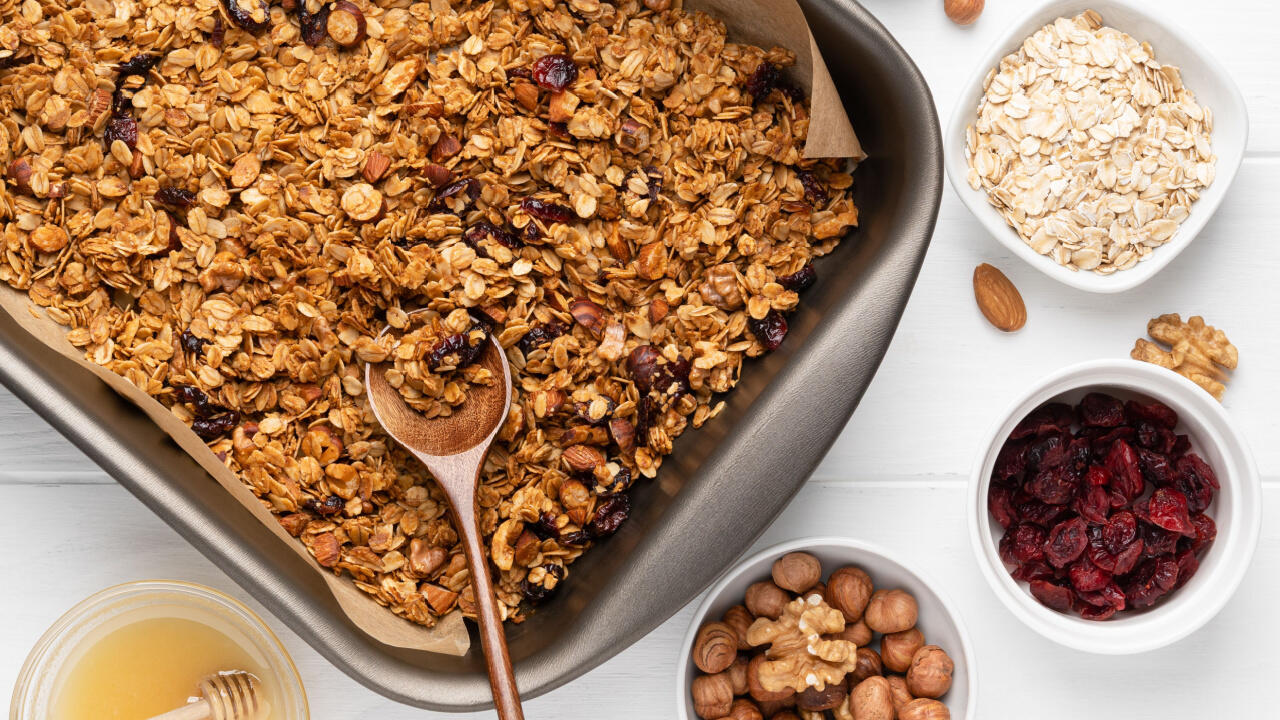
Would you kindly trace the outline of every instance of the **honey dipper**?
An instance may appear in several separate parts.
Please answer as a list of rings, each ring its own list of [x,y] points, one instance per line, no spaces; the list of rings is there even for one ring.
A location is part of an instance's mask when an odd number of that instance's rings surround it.
[[[202,699],[154,717],[149,720],[256,720],[264,715],[266,706],[257,678],[251,674],[239,671],[209,675],[197,683]]]

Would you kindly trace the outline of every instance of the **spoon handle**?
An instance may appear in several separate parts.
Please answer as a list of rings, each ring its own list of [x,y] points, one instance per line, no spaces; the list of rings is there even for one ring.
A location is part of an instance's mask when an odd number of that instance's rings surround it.
[[[471,492],[452,501],[457,526],[471,574],[476,603],[478,626],[497,712],[500,720],[523,720],[523,713],[505,639],[504,628],[490,577],[488,556],[483,545],[476,515],[475,493]]]

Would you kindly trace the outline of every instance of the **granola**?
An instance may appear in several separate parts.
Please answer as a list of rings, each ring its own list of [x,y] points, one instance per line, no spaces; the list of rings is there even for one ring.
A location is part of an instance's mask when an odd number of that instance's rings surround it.
[[[1103,24],[1101,16],[1091,9],[1073,18],[1059,18],[1037,31],[988,74],[974,124],[967,128],[966,152],[969,186],[987,193],[989,201],[1033,250],[1070,269],[1107,274],[1133,267],[1174,236],[1202,191],[1214,181],[1216,157],[1211,150],[1212,114],[1182,82],[1179,68],[1158,62],[1150,45]]]
[[[514,405],[482,472],[479,502],[504,616],[517,621],[558,587],[574,558],[627,520],[631,482],[655,475],[675,436],[714,417],[748,359],[778,345],[786,335],[786,316],[815,277],[812,260],[829,252],[857,218],[844,165],[802,159],[808,106],[779,71],[795,61],[791,51],[728,43],[722,23],[673,3],[523,0],[398,2],[292,0],[279,7],[249,0],[0,0],[0,167],[9,168],[0,202],[5,252],[0,280],[27,293],[91,360],[129,379],[187,422],[317,559],[402,617],[426,625],[455,608],[472,609],[469,575],[442,495],[420,464],[384,436],[364,399],[363,368],[393,350],[377,338],[384,326],[405,329],[409,312],[425,308],[447,328],[483,326],[505,347],[514,375]],[[405,384],[439,403],[422,372],[405,359]]]
[[[387,359],[391,366],[383,371],[388,383],[399,392],[407,404],[428,419],[450,415],[455,408],[463,404],[471,387],[493,385],[498,381],[490,370],[476,363],[490,337],[488,326],[475,322],[465,309],[457,309],[444,318],[432,311],[411,313],[403,326],[397,326],[398,317],[389,318],[391,332],[386,335]]]

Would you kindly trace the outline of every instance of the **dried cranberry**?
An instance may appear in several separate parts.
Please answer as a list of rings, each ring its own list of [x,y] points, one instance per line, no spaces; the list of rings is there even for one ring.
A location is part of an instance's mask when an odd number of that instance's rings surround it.
[[[239,423],[239,413],[233,410],[227,410],[226,412],[206,418],[198,418],[194,420],[191,427],[198,436],[207,441],[216,439],[232,431]]]
[[[1111,580],[1111,575],[1096,566],[1086,556],[1081,558],[1071,565],[1069,569],[1069,576],[1072,586],[1077,590],[1083,592],[1096,592],[1106,586]]]
[[[1009,440],[1003,445],[996,458],[992,473],[993,482],[1001,483],[1010,482],[1017,484],[1021,482],[1022,477],[1026,470],[1026,453],[1030,443],[1023,441]]]
[[[1113,475],[1112,489],[1118,492],[1126,499],[1131,501],[1142,495],[1144,488],[1144,481],[1138,463],[1137,455],[1133,448],[1126,442],[1118,439],[1112,446],[1104,461],[1106,467]]]
[[[1099,465],[1093,465],[1086,471],[1085,480],[1087,485],[1105,487],[1111,483],[1112,477],[1111,473],[1104,467]]]
[[[1175,586],[1178,577],[1179,567],[1172,555],[1163,555],[1157,558],[1148,559],[1134,571],[1133,576],[1124,587],[1125,596],[1129,606],[1135,608],[1149,607]]]
[[[607,480],[597,481],[593,489],[598,496],[605,497],[617,495],[626,491],[630,487],[632,479],[631,471],[626,466],[621,466],[618,472]]]
[[[1139,466],[1146,482],[1156,486],[1170,486],[1174,480],[1174,470],[1169,461],[1168,456],[1141,447],[1136,450],[1139,461]]]
[[[1065,509],[1063,506],[1046,504],[1023,492],[1015,493],[1014,499],[1017,515],[1023,520],[1035,523],[1044,526],[1051,526],[1062,514]]]
[[[341,511],[345,507],[345,502],[339,495],[330,495],[323,501],[318,501],[313,498],[308,498],[303,504],[305,508],[322,516],[327,517],[334,515]]]
[[[1026,460],[1029,472],[1044,468],[1054,468],[1065,462],[1070,441],[1069,435],[1062,433],[1053,433],[1040,436],[1027,447]]]
[[[1198,570],[1199,564],[1199,560],[1194,551],[1189,550],[1178,553],[1175,560],[1178,568],[1177,579],[1172,589],[1176,589],[1187,583]]]
[[[544,583],[530,583],[527,578],[521,583],[521,594],[529,604],[536,606],[544,602],[553,595],[559,587],[559,581],[565,577],[566,572],[563,566],[557,563],[550,563],[542,566],[545,573],[557,581],[550,589]],[[300,4],[304,0],[299,0]]]
[[[1118,608],[1108,605],[1104,607],[1099,607],[1087,605],[1081,609],[1080,612],[1081,617],[1088,620],[1097,621],[1107,620],[1116,614]]]
[[[117,66],[117,84],[125,77],[134,76],[146,76],[153,67],[160,61],[161,56],[158,54],[139,53],[129,60]]]
[[[209,37],[210,42],[215,48],[222,49],[225,39],[225,26],[221,14],[214,13],[214,25]]]
[[[593,537],[599,538],[614,534],[627,519],[630,512],[630,502],[628,496],[624,494],[609,497],[600,503],[586,529],[590,532]]]
[[[181,402],[198,406],[207,404],[210,400],[205,392],[194,386],[182,384],[173,385],[177,399]]]
[[[776,279],[779,284],[786,289],[794,291],[798,293],[806,290],[812,286],[817,280],[816,270],[811,262],[805,265],[795,272],[787,275],[778,276]]]
[[[1170,451],[1170,455],[1176,460],[1189,452],[1191,448],[1189,436],[1182,434],[1176,435],[1174,444]]]
[[[257,34],[267,29],[270,24],[270,8],[266,0],[258,0],[264,20],[259,21],[254,19],[250,12],[240,6],[238,0],[222,0],[230,20],[239,27],[251,33]],[[297,0],[300,4],[305,0]]]
[[[1117,427],[1124,423],[1125,418],[1123,405],[1117,398],[1103,393],[1092,392],[1084,396],[1079,407],[1081,424],[1086,427]]]
[[[1077,497],[1072,507],[1089,523],[1102,523],[1106,521],[1110,506],[1109,494],[1104,487],[1096,486],[1089,486],[1084,492]]]
[[[1135,427],[1136,433],[1135,441],[1138,446],[1162,454],[1167,454],[1171,452],[1176,442],[1176,435],[1169,429],[1141,420]]]
[[[464,207],[468,207],[479,197],[480,189],[478,182],[470,178],[461,178],[446,185],[437,191],[435,197],[427,204],[427,210],[430,214],[453,212],[445,201],[465,191],[467,202]]]
[[[1195,536],[1195,528],[1190,519],[1186,496],[1178,490],[1167,488],[1157,488],[1151,496],[1148,507],[1151,522],[1157,526],[1169,531],[1191,536]]]
[[[1045,556],[1049,563],[1055,567],[1062,568],[1074,561],[1082,554],[1088,542],[1086,525],[1083,519],[1076,517],[1059,523],[1051,530],[1044,546]]]
[[[1012,502],[1012,491],[1006,487],[994,485],[989,488],[988,499],[988,508],[992,515],[1002,528],[1009,528],[1017,518],[1017,514]]]
[[[1137,519],[1131,511],[1122,510],[1113,514],[1102,528],[1102,536],[1104,546],[1109,553],[1115,555],[1136,539],[1138,530]]]
[[[564,545],[575,546],[580,546],[585,545],[593,539],[591,534],[585,530],[563,533],[559,536],[559,542]]]
[[[114,114],[108,121],[104,131],[104,140],[108,146],[116,140],[121,140],[131,148],[136,146],[138,135],[137,121],[131,116]]]
[[[535,198],[525,198],[520,201],[520,206],[528,215],[548,224],[558,223],[567,224],[573,221],[576,216],[573,210],[565,206],[545,201]]]
[[[782,81],[781,73],[779,67],[767,61],[762,61],[748,77],[745,82],[745,89],[752,97],[754,103],[759,103],[773,90],[777,88]]]
[[[1067,612],[1071,610],[1073,597],[1073,593],[1065,587],[1045,580],[1032,580],[1029,585],[1030,592],[1042,605],[1061,612]]]
[[[1044,545],[1046,538],[1046,534],[1043,528],[1031,523],[1019,523],[1006,532],[1001,539],[999,548],[1002,559],[1009,565],[1017,565],[1038,562],[1044,560]]]
[[[1127,442],[1133,440],[1136,434],[1133,428],[1128,426],[1123,426],[1115,428],[1083,428],[1080,434],[1090,441],[1092,451],[1098,457],[1104,457],[1116,441],[1123,440]]]
[[[1195,529],[1195,532],[1192,540],[1191,549],[1194,552],[1199,553],[1214,541],[1217,533],[1215,521],[1210,517],[1203,514],[1192,516],[1191,521]]]
[[[523,336],[517,344],[523,353],[527,355],[535,349],[547,344],[556,338],[566,333],[569,329],[567,325],[557,320],[535,325]]]
[[[457,368],[465,367],[474,363],[482,356],[489,336],[488,328],[474,324],[468,332],[450,335],[443,338],[434,345],[427,358],[429,368],[434,372],[445,366]],[[475,336],[477,329],[484,335],[477,340]]]
[[[770,310],[763,319],[748,318],[748,328],[766,350],[771,352],[779,348],[788,333],[788,325],[784,316],[776,310]]]
[[[1180,535],[1151,524],[1145,524],[1142,529],[1143,533],[1142,538],[1144,545],[1144,554],[1150,557],[1154,557],[1174,552]]]
[[[559,530],[556,524],[556,515],[549,511],[540,514],[536,521],[528,525],[529,529],[533,532],[536,537],[543,540],[559,537]]]
[[[1220,489],[1220,484],[1216,474],[1209,465],[1205,462],[1196,453],[1188,453],[1177,460],[1176,468],[1179,473],[1185,476],[1196,486],[1205,486],[1215,490]]]
[[[629,355],[625,366],[640,392],[644,394],[656,391],[660,394],[682,394],[688,391],[689,364],[682,358],[676,362],[669,362],[653,347],[649,345],[637,346]]]
[[[1041,501],[1051,505],[1063,505],[1071,502],[1074,497],[1078,486],[1063,466],[1041,468],[1025,486],[1026,491]]]
[[[1038,436],[1049,433],[1067,433],[1071,427],[1073,412],[1070,406],[1062,403],[1049,403],[1038,408],[1019,422],[1010,435],[1010,439],[1019,439]]]
[[[189,208],[195,204],[197,197],[193,191],[171,186],[163,186],[157,190],[154,196],[155,200],[161,204],[180,209],[185,209]]]
[[[577,65],[569,56],[561,54],[547,54],[532,62],[531,75],[536,84],[544,89],[558,92],[564,90],[575,82],[579,73]]]
[[[209,341],[194,335],[188,329],[180,334],[180,343],[183,349],[187,352],[197,356],[202,354],[203,348],[207,345]]]
[[[1116,575],[1124,575],[1130,572],[1145,555],[1145,547],[1144,542],[1141,538],[1137,538],[1113,557],[1115,557],[1115,562],[1112,572]]]
[[[478,253],[483,253],[481,241],[488,239],[510,249],[517,249],[523,246],[521,240],[515,235],[509,231],[498,227],[487,221],[481,221],[467,228],[463,235],[463,239],[466,244]]]
[[[1107,552],[1100,539],[1095,540],[1091,539],[1085,550],[1084,556],[1088,558],[1093,565],[1107,572],[1114,574],[1117,562],[1116,557]]]
[[[1053,568],[1043,562],[1034,562],[1024,564],[1013,570],[1012,575],[1016,580],[1030,582],[1041,580],[1055,580],[1056,576]]]
[[[1131,400],[1125,403],[1124,410],[1129,423],[1135,425],[1140,421],[1149,422],[1171,430],[1177,426],[1178,420],[1177,412],[1157,400],[1146,404]]]
[[[312,47],[317,47],[322,44],[327,36],[327,25],[329,16],[331,12],[331,7],[329,3],[325,2],[317,12],[312,13],[308,10],[306,0],[297,0],[297,7],[300,31],[300,35],[307,46]]]
[[[813,206],[824,206],[829,199],[829,194],[815,174],[807,170],[797,170],[797,176],[801,183],[804,190],[805,197]]]

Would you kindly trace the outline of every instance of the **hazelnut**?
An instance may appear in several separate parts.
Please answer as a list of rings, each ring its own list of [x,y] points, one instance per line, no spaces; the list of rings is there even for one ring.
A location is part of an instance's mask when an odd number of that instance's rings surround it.
[[[670,8],[671,0],[644,0],[644,4],[647,9],[656,12],[661,12]]]
[[[347,0],[339,0],[333,5],[326,23],[326,29],[329,36],[341,47],[348,48],[355,46],[366,38],[366,22],[363,14],[357,6]]]
[[[918,649],[924,646],[924,638],[921,632],[915,628],[884,635],[881,640],[880,650],[884,666],[895,673],[905,673],[912,663],[912,659]]]
[[[693,659],[696,666],[702,671],[709,674],[721,673],[730,667],[736,658],[738,638],[733,629],[725,623],[713,622],[702,626],[697,634],[693,648]]]
[[[734,661],[725,672],[730,679],[733,687],[734,696],[746,695],[748,693],[747,670],[749,661],[747,657],[740,655]]]
[[[914,626],[917,620],[917,603],[909,593],[899,589],[879,590],[872,594],[864,615],[865,622],[873,631],[887,634],[906,630]]]
[[[576,321],[593,335],[599,337],[604,329],[605,323],[604,316],[606,311],[598,304],[588,299],[576,299],[569,304],[569,311]]]
[[[725,612],[722,621],[733,629],[738,639],[738,650],[748,650],[752,647],[746,640],[747,630],[755,619],[744,605],[735,605]]]
[[[896,713],[901,714],[903,708],[909,703],[915,699],[911,694],[906,684],[905,678],[898,676],[891,676],[887,678],[889,686],[891,699]]]
[[[820,562],[812,555],[802,552],[791,552],[777,559],[772,566],[772,577],[774,582],[778,587],[797,593],[807,590],[820,582],[822,573]]]
[[[898,720],[950,720],[950,714],[946,705],[936,699],[920,698],[907,703],[898,713]]]
[[[947,16],[957,24],[966,25],[973,23],[980,15],[984,8],[985,0],[944,0],[944,10]]]
[[[691,690],[695,713],[705,720],[714,720],[724,717],[730,712],[733,700],[732,684],[727,675],[719,674],[698,676],[693,681]]]
[[[868,677],[882,676],[884,666],[880,654],[870,648],[860,647],[856,652],[856,666],[849,674],[849,684],[851,688],[856,686]]]
[[[651,142],[649,129],[634,119],[628,118],[622,122],[615,136],[615,142],[620,149],[631,153],[640,153],[647,149]]]
[[[858,647],[862,647],[870,644],[873,635],[871,630],[864,621],[860,620],[856,623],[846,624],[844,630],[837,634],[838,638],[851,642]]]
[[[797,705],[800,709],[813,712],[818,712],[834,708],[844,702],[848,694],[847,686],[842,683],[828,684],[823,690],[808,687],[797,695]]]
[[[889,683],[884,677],[874,676],[866,679],[859,683],[852,691],[849,703],[855,720],[893,720],[894,712]]]
[[[763,716],[758,706],[750,700],[745,698],[735,699],[729,713],[726,717],[732,720],[763,720]]]
[[[933,645],[927,645],[919,648],[912,657],[906,676],[908,690],[917,698],[939,698],[950,689],[955,662],[940,647]]]
[[[792,710],[783,708],[767,716],[771,720],[802,720],[798,714]],[[770,704],[762,703],[761,710],[766,711],[773,708]]]
[[[780,616],[783,608],[791,599],[786,592],[770,581],[760,581],[749,586],[746,591],[744,599],[747,609],[756,617],[764,617],[775,620]]]
[[[18,158],[11,162],[7,171],[7,176],[16,188],[24,192],[30,190],[30,179],[33,172],[28,160],[25,158]]]
[[[852,566],[845,566],[834,571],[828,579],[825,597],[828,605],[841,611],[848,623],[856,622],[861,619],[873,591],[873,584],[868,574],[859,568]]]
[[[759,677],[760,666],[766,659],[765,654],[761,653],[755,656],[749,661],[747,673],[748,692],[753,699],[761,703],[786,700],[795,697],[795,691],[787,687],[780,691],[768,691],[761,685]]]
[[[517,81],[513,87],[514,96],[517,102],[527,110],[531,111],[536,110],[539,104],[539,89],[535,84],[524,81]]]

